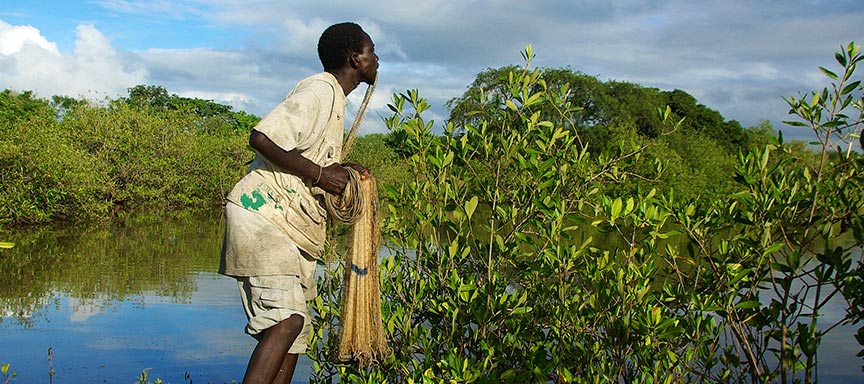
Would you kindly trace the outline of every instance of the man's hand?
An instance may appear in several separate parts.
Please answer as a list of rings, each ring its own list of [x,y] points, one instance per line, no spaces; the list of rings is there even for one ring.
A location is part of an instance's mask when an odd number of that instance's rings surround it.
[[[343,164],[332,164],[329,166],[321,168],[321,177],[316,185],[328,193],[336,195],[340,195],[344,190],[349,180],[349,175],[345,167],[350,167],[355,170],[360,174],[361,180],[366,178],[370,173],[368,169],[360,165],[352,163],[347,163]]]
[[[362,180],[366,179],[366,177],[370,175],[370,173],[369,169],[361,165],[353,163],[343,163],[342,166],[345,167],[350,167],[357,171],[360,175]]]
[[[324,190],[325,192],[336,195],[340,195],[347,184],[349,176],[347,171],[339,163],[335,163],[321,169],[321,177],[315,185]]]

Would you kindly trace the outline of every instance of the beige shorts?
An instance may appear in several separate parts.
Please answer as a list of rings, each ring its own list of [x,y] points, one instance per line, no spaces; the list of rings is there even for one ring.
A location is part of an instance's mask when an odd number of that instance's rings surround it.
[[[311,331],[311,314],[304,294],[304,290],[298,276],[267,276],[237,277],[242,303],[247,316],[248,322],[245,329],[246,333],[259,340],[262,331],[296,314],[304,317],[304,327],[289,350],[293,354],[305,354]]]

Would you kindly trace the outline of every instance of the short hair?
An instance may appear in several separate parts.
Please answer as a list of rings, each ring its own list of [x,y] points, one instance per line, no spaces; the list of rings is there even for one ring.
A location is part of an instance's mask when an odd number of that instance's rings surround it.
[[[362,52],[362,44],[365,33],[358,24],[350,22],[345,22],[330,26],[323,32],[319,40],[317,49],[318,49],[319,58],[325,70],[335,70],[340,68],[345,65],[346,61],[352,53],[357,53]]]

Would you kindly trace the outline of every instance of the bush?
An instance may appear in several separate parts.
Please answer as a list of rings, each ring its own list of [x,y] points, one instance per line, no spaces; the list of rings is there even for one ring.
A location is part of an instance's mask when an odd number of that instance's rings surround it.
[[[5,195],[0,204],[0,224],[22,224],[47,222],[52,220],[83,219],[104,215],[111,204],[106,198],[110,192],[110,185],[106,176],[107,166],[97,158],[76,148],[68,139],[64,127],[55,120],[51,109],[45,103],[40,112],[30,111],[11,123],[0,140],[0,183]]]
[[[15,95],[8,91],[0,95],[4,135],[0,139],[0,183],[5,197],[0,204],[0,224],[13,225],[40,223],[70,219],[78,220],[102,217],[113,207],[124,206],[131,208],[142,205],[154,205],[162,207],[199,207],[221,205],[228,191],[243,174],[245,162],[253,157],[246,147],[248,133],[242,130],[214,128],[215,120],[207,122],[208,130],[200,129],[204,117],[182,110],[156,110],[135,108],[124,102],[109,102],[102,106],[87,102],[64,103],[61,117],[47,102],[32,98],[31,94]]]
[[[568,112],[560,102],[568,96],[539,86],[541,75],[528,64],[524,69],[512,72],[498,98],[500,106],[484,110],[485,118],[460,127],[449,125],[442,140],[430,140],[430,124],[421,115],[428,107],[415,90],[394,96],[388,127],[399,133],[411,172],[399,186],[387,186],[388,215],[382,227],[391,254],[381,260],[382,318],[394,354],[367,371],[333,363],[339,320],[339,267],[327,272],[318,282],[322,296],[314,302],[316,332],[310,352],[317,357],[314,381],[385,382],[768,382],[804,377],[815,381],[819,341],[837,325],[819,317],[826,301],[841,294],[848,301],[849,314],[838,322],[860,322],[863,263],[852,258],[864,243],[861,159],[854,153],[840,153],[814,170],[780,142],[740,156],[734,166],[735,193],[704,201],[686,201],[646,188],[624,195],[603,195],[602,183],[627,183],[647,146],[643,143],[622,143],[615,151],[592,156],[569,129],[539,117],[539,109]],[[839,125],[814,120],[811,112],[804,119],[825,130]],[[828,104],[808,108],[837,111]],[[860,127],[861,119],[839,126]]]

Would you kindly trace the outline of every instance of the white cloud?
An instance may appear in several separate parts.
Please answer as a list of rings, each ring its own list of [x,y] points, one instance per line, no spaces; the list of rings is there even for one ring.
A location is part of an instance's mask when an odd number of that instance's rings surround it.
[[[40,34],[39,30],[31,26],[13,26],[0,20],[0,55],[7,56],[13,55],[19,52],[28,45],[34,45],[55,54],[59,54],[56,44],[48,41]]]
[[[294,53],[301,57],[317,57],[317,43],[322,31],[331,24],[319,18],[314,18],[308,23],[294,17],[288,17],[281,21],[281,28],[280,35],[285,37],[281,38],[276,47],[282,51]]]
[[[109,40],[91,25],[82,25],[77,27],[74,53],[70,55],[59,52],[55,43],[49,41],[35,28],[28,26],[14,26],[0,21],[0,87],[8,88],[18,91],[32,90],[42,97],[49,97],[53,95],[64,95],[94,99],[124,95],[129,87],[146,82],[148,72],[132,63],[113,48]]]
[[[123,93],[124,88],[147,81],[182,96],[207,98],[262,116],[303,77],[320,70],[315,47],[320,32],[331,23],[354,19],[372,36],[381,60],[381,79],[364,126],[378,120],[378,113],[389,115],[386,105],[392,93],[417,88],[433,107],[429,114],[440,122],[446,114],[444,102],[461,95],[480,70],[523,62],[518,54],[527,44],[533,44],[537,66],[568,67],[605,80],[626,81],[663,90],[682,89],[697,97],[698,101],[747,126],[768,118],[778,127],[786,112],[781,97],[826,86],[817,66],[834,64],[831,59],[838,45],[861,39],[864,9],[858,0],[837,0],[830,2],[735,1],[725,2],[662,0],[601,1],[435,0],[410,5],[395,0],[355,1],[195,0],[178,3],[165,0],[96,0],[95,27],[79,27],[75,53],[58,52],[55,45],[30,26],[26,45],[23,38],[0,37],[0,47],[17,53],[0,57],[0,88],[37,89],[41,95],[55,94],[62,84],[76,85],[74,94],[93,90]],[[148,34],[129,31],[154,31],[154,24],[161,31],[175,27],[178,31],[147,41]],[[125,51],[122,44],[134,45],[141,50]],[[25,34],[24,27],[16,27],[15,37]],[[0,31],[7,32],[13,26],[0,24]],[[80,68],[99,63],[96,70]],[[115,45],[104,36],[119,39]],[[18,24],[32,23],[28,18]]]

